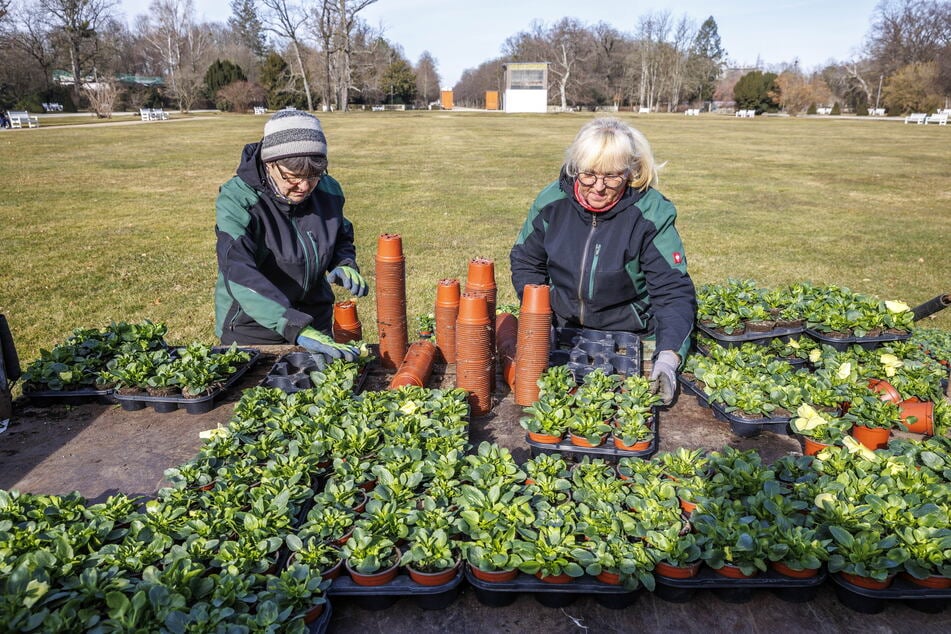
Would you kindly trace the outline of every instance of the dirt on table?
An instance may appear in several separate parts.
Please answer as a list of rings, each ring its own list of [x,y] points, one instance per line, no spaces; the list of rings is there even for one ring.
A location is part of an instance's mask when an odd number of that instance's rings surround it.
[[[385,631],[422,633],[465,632],[605,632],[732,631],[745,632],[886,631],[951,632],[951,614],[925,614],[897,601],[878,615],[859,615],[837,601],[832,582],[827,582],[809,603],[787,603],[766,590],[755,591],[745,603],[728,603],[707,590],[700,590],[686,603],[672,603],[642,591],[632,605],[621,610],[606,607],[591,597],[581,597],[562,608],[546,607],[527,594],[505,607],[489,607],[479,602],[472,588],[463,588],[458,598],[445,609],[424,610],[409,596],[381,611],[365,609],[359,598],[335,598],[329,632]],[[200,432],[227,425],[242,390],[259,384],[275,361],[293,347],[262,347],[259,361],[205,414],[188,414],[184,409],[158,414],[151,408],[127,412],[118,405],[105,403],[36,405],[23,398],[16,399],[8,430],[0,435],[0,488],[33,493],[64,494],[77,491],[94,503],[118,492],[153,498],[163,483],[164,471],[194,458],[202,443]],[[713,449],[727,446],[756,449],[768,463],[787,453],[801,451],[797,439],[768,431],[747,439],[732,434],[729,423],[718,420],[692,396],[681,392],[672,406],[661,410],[659,418],[659,451],[680,447]],[[498,380],[491,413],[470,421],[470,439],[473,447],[486,440],[509,448],[519,463],[532,455],[518,420],[523,413],[502,379]],[[392,375],[371,363],[363,390],[387,388]],[[450,367],[436,366],[428,387],[454,387],[455,378]]]

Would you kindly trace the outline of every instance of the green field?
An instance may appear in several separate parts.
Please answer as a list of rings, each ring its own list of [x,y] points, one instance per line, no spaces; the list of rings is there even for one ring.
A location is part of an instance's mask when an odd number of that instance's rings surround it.
[[[951,290],[951,127],[903,125],[893,120],[756,118],[623,114],[650,139],[664,168],[660,188],[677,206],[692,276],[698,284],[743,276],[770,287],[796,280],[835,284],[914,305]],[[218,186],[232,174],[244,143],[260,138],[265,117],[226,115],[184,118],[166,122],[84,126],[68,125],[0,132],[0,310],[11,324],[22,362],[27,362],[78,327],[102,326],[114,320],[138,321],[145,318],[169,324],[169,341],[214,341],[213,289],[215,278],[214,202]],[[331,171],[347,194],[347,214],[356,227],[359,260],[372,285],[376,239],[381,232],[401,233],[407,257],[408,317],[431,311],[438,279],[465,276],[468,259],[479,256],[495,259],[500,304],[516,300],[509,280],[508,253],[535,193],[556,177],[566,147],[589,114],[516,115],[452,112],[321,114],[329,142]],[[372,295],[358,303],[366,339],[375,342],[375,310]],[[951,329],[950,309],[928,324]]]

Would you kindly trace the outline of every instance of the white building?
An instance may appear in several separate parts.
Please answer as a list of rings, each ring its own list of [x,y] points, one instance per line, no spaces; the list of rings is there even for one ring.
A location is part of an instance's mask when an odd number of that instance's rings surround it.
[[[503,110],[507,113],[547,113],[548,93],[548,62],[528,63],[517,63],[513,62],[502,65],[505,71],[505,89],[503,95]]]

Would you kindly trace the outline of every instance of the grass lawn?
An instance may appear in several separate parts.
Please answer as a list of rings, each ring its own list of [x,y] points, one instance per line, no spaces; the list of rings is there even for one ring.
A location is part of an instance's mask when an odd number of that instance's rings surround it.
[[[895,120],[805,119],[621,114],[647,135],[659,160],[666,163],[659,189],[677,205],[691,273],[697,284],[743,276],[770,287],[797,280],[834,284],[914,305],[951,290],[951,127],[903,125]],[[147,318],[169,324],[169,341],[214,341],[213,289],[215,277],[214,201],[219,185],[232,175],[244,143],[260,139],[265,117],[221,115],[130,125],[64,125],[0,132],[0,310],[9,320],[23,365],[76,329]],[[402,234],[406,257],[409,319],[432,310],[436,282],[443,277],[465,277],[468,259],[479,256],[495,259],[500,304],[516,301],[509,279],[508,253],[535,193],[557,176],[565,149],[590,114],[513,115],[453,111],[321,114],[329,145],[331,173],[342,183],[347,197],[347,214],[357,229],[358,258],[372,285],[376,239],[383,232]],[[373,294],[357,304],[367,340],[376,341]],[[926,323],[951,330],[950,309]]]

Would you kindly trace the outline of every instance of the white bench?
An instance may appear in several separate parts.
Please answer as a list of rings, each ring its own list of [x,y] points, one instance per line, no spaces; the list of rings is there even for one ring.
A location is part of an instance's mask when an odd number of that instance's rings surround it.
[[[869,115],[872,116],[885,116],[885,108],[871,108],[873,109],[869,109]]]
[[[51,102],[47,103],[43,103],[41,104],[45,112],[62,112],[63,108],[62,104],[55,102]]]
[[[168,120],[168,114],[162,109],[152,109],[142,108],[140,111],[140,117],[142,121],[151,121]]]
[[[948,123],[949,115],[946,111],[941,113],[931,115],[926,119],[925,124],[929,124],[934,123],[938,125],[947,125]]]
[[[254,115],[263,115],[267,113],[267,111],[265,107],[261,106],[255,106],[253,109]]]
[[[815,112],[819,115],[830,115],[832,111],[832,107],[818,107]]]
[[[912,123],[920,125],[926,124],[927,120],[927,113],[912,113],[904,118],[904,124]]]
[[[649,114],[650,112],[650,108],[641,106],[640,108],[639,106],[639,114]]]
[[[688,109],[684,112],[685,116],[699,116],[700,110],[698,109]]]
[[[755,117],[756,111],[753,109],[743,109],[736,111],[735,116],[741,118],[751,118]]]
[[[7,115],[10,123],[11,128],[23,128],[24,126],[30,128],[39,127],[38,117],[29,115],[29,113],[25,111],[7,111]]]

